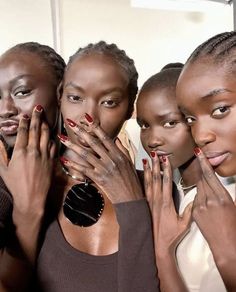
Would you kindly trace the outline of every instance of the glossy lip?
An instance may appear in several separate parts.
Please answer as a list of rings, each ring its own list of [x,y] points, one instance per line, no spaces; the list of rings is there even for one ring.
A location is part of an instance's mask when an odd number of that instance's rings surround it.
[[[216,167],[220,165],[229,155],[229,152],[205,152],[205,156],[206,156],[208,160],[211,165],[211,166]]]
[[[172,153],[168,153],[164,151],[157,150],[156,152],[158,156],[167,156],[168,157],[172,155]]]
[[[12,136],[10,135],[15,135],[17,134],[17,130],[19,126],[19,121],[14,119],[9,119],[7,120],[1,121],[0,124],[0,129],[1,133],[7,136],[7,135]]]

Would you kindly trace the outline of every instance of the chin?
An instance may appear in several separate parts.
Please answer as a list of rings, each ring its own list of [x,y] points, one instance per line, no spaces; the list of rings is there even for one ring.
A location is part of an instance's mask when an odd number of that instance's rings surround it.
[[[225,167],[221,166],[217,167],[214,169],[217,174],[222,177],[230,177],[236,175],[236,167],[234,168],[231,164],[231,167]]]

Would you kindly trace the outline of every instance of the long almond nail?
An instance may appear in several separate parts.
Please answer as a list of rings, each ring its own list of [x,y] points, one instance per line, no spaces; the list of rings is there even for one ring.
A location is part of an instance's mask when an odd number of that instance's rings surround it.
[[[93,118],[87,113],[85,113],[85,117],[87,121],[91,124],[93,123]]]
[[[67,136],[60,134],[57,135],[59,139],[63,142],[65,142],[69,140]]]
[[[77,125],[75,122],[68,118],[66,120],[69,125],[69,126],[74,127]]]

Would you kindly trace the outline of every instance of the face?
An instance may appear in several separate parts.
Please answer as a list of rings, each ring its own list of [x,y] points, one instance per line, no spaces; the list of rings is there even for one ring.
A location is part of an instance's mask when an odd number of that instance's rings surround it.
[[[63,91],[61,102],[61,110],[64,121],[67,117],[79,124],[86,124],[85,113],[88,113],[101,127],[109,137],[114,138],[119,132],[126,118],[129,100],[128,95],[128,76],[122,67],[110,57],[99,54],[90,54],[92,55],[80,56],[74,60],[67,70],[64,78]],[[78,140],[78,139],[65,123],[66,130],[68,135],[73,142],[78,144],[83,142]]]
[[[236,172],[236,84],[235,77],[230,76],[222,65],[217,66],[211,63],[197,61],[192,64],[187,65],[180,77],[177,87],[177,98],[180,106],[191,129],[193,137],[196,143],[202,150],[217,173],[222,176],[233,176]]]
[[[45,110],[47,120],[50,126],[53,127],[56,119],[57,106],[56,91],[55,83],[53,86],[52,76],[48,73],[49,69],[42,65],[42,60],[38,55],[19,51],[17,52],[7,53],[0,58],[0,131],[6,142],[10,147],[14,147],[19,122],[22,116],[26,113],[30,118],[33,108],[38,104],[42,105]]]
[[[171,164],[173,168],[178,168],[190,159],[193,155],[194,144],[189,128],[185,123],[182,115],[177,106],[174,89],[160,89],[156,88],[149,91],[140,92],[137,103],[137,121],[141,128],[141,138],[142,144],[146,152],[150,154],[150,151],[157,151],[157,155],[168,155]]]

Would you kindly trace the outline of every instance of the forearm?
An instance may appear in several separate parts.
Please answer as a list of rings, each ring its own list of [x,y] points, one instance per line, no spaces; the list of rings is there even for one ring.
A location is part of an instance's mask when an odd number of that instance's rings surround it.
[[[34,269],[35,261],[37,256],[38,248],[39,236],[41,228],[41,216],[31,221],[19,218],[18,223],[15,228],[10,231],[8,236],[7,245],[2,251],[0,257],[0,284],[6,289],[2,291],[27,291],[31,281]]]
[[[156,256],[156,258],[158,269],[158,276],[159,276],[161,292],[171,292],[175,291],[176,292],[187,292],[188,290],[182,278],[176,262],[175,256],[170,254],[170,253],[165,254],[167,255]]]
[[[145,199],[116,205],[116,210],[118,222],[120,227],[118,261],[118,291],[127,292],[134,291],[139,292],[144,291],[155,292],[159,291],[158,287],[159,283],[157,275],[153,242],[151,219],[148,205]]]

